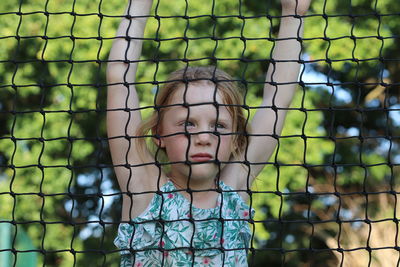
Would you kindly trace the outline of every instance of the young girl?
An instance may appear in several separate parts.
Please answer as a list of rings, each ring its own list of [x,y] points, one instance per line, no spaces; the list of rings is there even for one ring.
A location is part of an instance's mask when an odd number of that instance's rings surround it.
[[[126,11],[127,17],[122,20],[112,47],[107,71],[108,89],[108,108],[107,119],[110,148],[116,174],[123,196],[122,219],[115,242],[122,255],[121,266],[247,266],[247,252],[252,234],[248,225],[252,219],[254,211],[247,205],[251,184],[273,152],[283,125],[286,111],[293,97],[300,66],[297,62],[301,49],[298,39],[302,34],[302,19],[296,15],[304,15],[308,9],[310,0],[282,0],[282,16],[279,34],[273,53],[274,63],[268,68],[262,105],[257,111],[250,126],[241,108],[243,100],[236,85],[228,74],[214,67],[196,67],[188,66],[171,74],[169,78],[157,92],[155,110],[148,120],[142,122],[135,84],[137,65],[141,53],[143,33],[153,0],[130,0]],[[145,136],[150,136],[156,148],[152,151],[146,146]],[[168,160],[160,160],[163,152]]]

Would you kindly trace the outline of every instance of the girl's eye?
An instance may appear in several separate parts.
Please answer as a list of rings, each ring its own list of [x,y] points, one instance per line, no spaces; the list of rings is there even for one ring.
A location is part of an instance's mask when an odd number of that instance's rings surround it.
[[[181,123],[181,125],[187,127],[191,127],[195,125],[191,122],[189,121],[185,121]]]
[[[217,123],[215,125],[216,130],[217,129],[225,129],[226,128],[223,124]]]

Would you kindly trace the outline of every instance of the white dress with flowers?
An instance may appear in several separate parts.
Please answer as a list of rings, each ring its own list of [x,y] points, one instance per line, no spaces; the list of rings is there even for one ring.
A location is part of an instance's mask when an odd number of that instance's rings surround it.
[[[247,266],[247,252],[251,237],[248,221],[253,218],[254,212],[234,190],[220,181],[219,185],[222,192],[218,197],[217,207],[210,209],[202,209],[194,207],[183,195],[179,193],[172,182],[169,181],[160,188],[161,194],[155,194],[147,209],[139,216],[128,223],[120,223],[118,231],[118,235],[114,242],[121,252],[121,267],[174,266]]]

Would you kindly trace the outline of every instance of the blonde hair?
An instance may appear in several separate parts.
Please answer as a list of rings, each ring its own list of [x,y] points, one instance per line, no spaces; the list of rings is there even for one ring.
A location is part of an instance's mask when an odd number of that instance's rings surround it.
[[[168,158],[164,149],[157,146],[154,142],[146,143],[144,136],[152,135],[152,138],[158,139],[159,128],[165,111],[164,107],[170,104],[170,100],[176,90],[189,84],[202,83],[211,83],[216,86],[216,90],[220,92],[224,103],[233,120],[233,139],[231,151],[233,157],[238,157],[245,149],[247,142],[247,119],[244,114],[243,109],[243,97],[237,84],[230,75],[214,66],[208,66],[204,67],[188,67],[172,72],[169,76],[166,82],[157,92],[155,100],[155,109],[148,119],[144,120],[138,128],[136,135],[140,138],[135,138],[139,155],[143,159],[147,149],[155,155],[157,161],[164,161]]]

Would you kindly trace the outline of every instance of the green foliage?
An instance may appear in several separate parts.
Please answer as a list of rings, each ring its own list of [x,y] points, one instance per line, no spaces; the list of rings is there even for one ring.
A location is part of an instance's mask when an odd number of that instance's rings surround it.
[[[105,62],[126,1],[52,0],[21,1],[21,15],[17,14],[20,6],[12,1],[0,1],[0,184],[0,220],[13,220],[26,230],[37,248],[57,252],[39,256],[39,265],[54,266],[118,266],[118,253],[114,251],[112,241],[116,233],[116,226],[86,223],[99,217],[108,222],[119,220],[120,203],[114,198],[112,205],[102,211],[102,199],[96,195],[103,192],[105,184],[117,188],[113,178],[106,142],[105,123]],[[312,13],[318,15],[305,18],[306,30],[303,45],[312,62],[305,65],[329,76],[329,80],[319,83],[320,87],[300,88],[287,118],[286,126],[279,140],[279,146],[255,184],[251,205],[257,210],[256,237],[258,247],[308,248],[309,236],[304,235],[303,224],[280,224],[273,220],[320,219],[316,214],[327,207],[327,198],[305,194],[326,187],[325,193],[359,191],[364,187],[371,191],[391,190],[399,171],[395,157],[399,142],[400,124],[381,107],[391,108],[398,104],[399,91],[393,86],[386,86],[384,92],[371,101],[366,98],[385,78],[385,83],[398,84],[400,65],[391,59],[400,54],[399,35],[399,21],[392,16],[375,16],[381,14],[395,13],[400,10],[400,2],[393,0],[366,1],[332,1],[314,0]],[[152,14],[161,16],[160,20],[150,17],[146,32],[142,60],[138,72],[139,92],[143,106],[152,106],[154,81],[163,81],[171,71],[185,66],[186,58],[193,66],[214,64],[246,82],[247,105],[259,106],[262,84],[273,44],[268,38],[277,36],[278,18],[269,18],[264,14],[279,15],[279,1],[249,1],[213,0],[167,1],[162,0],[155,3]],[[269,262],[280,266],[281,255],[260,253],[255,262]],[[309,256],[298,253],[289,260],[288,266],[298,266],[300,262],[311,261]],[[340,98],[339,90],[347,92],[350,99]],[[324,248],[323,240],[312,240],[320,248]],[[80,238],[92,226],[89,238]],[[294,241],[285,239],[285,232],[294,236]],[[328,82],[341,83],[341,86],[324,86]],[[321,255],[323,262],[328,261],[332,255]],[[241,19],[238,14],[255,18]],[[70,252],[72,248],[78,252],[74,255]],[[88,249],[93,253],[81,253]],[[151,107],[143,112],[150,113]]]

